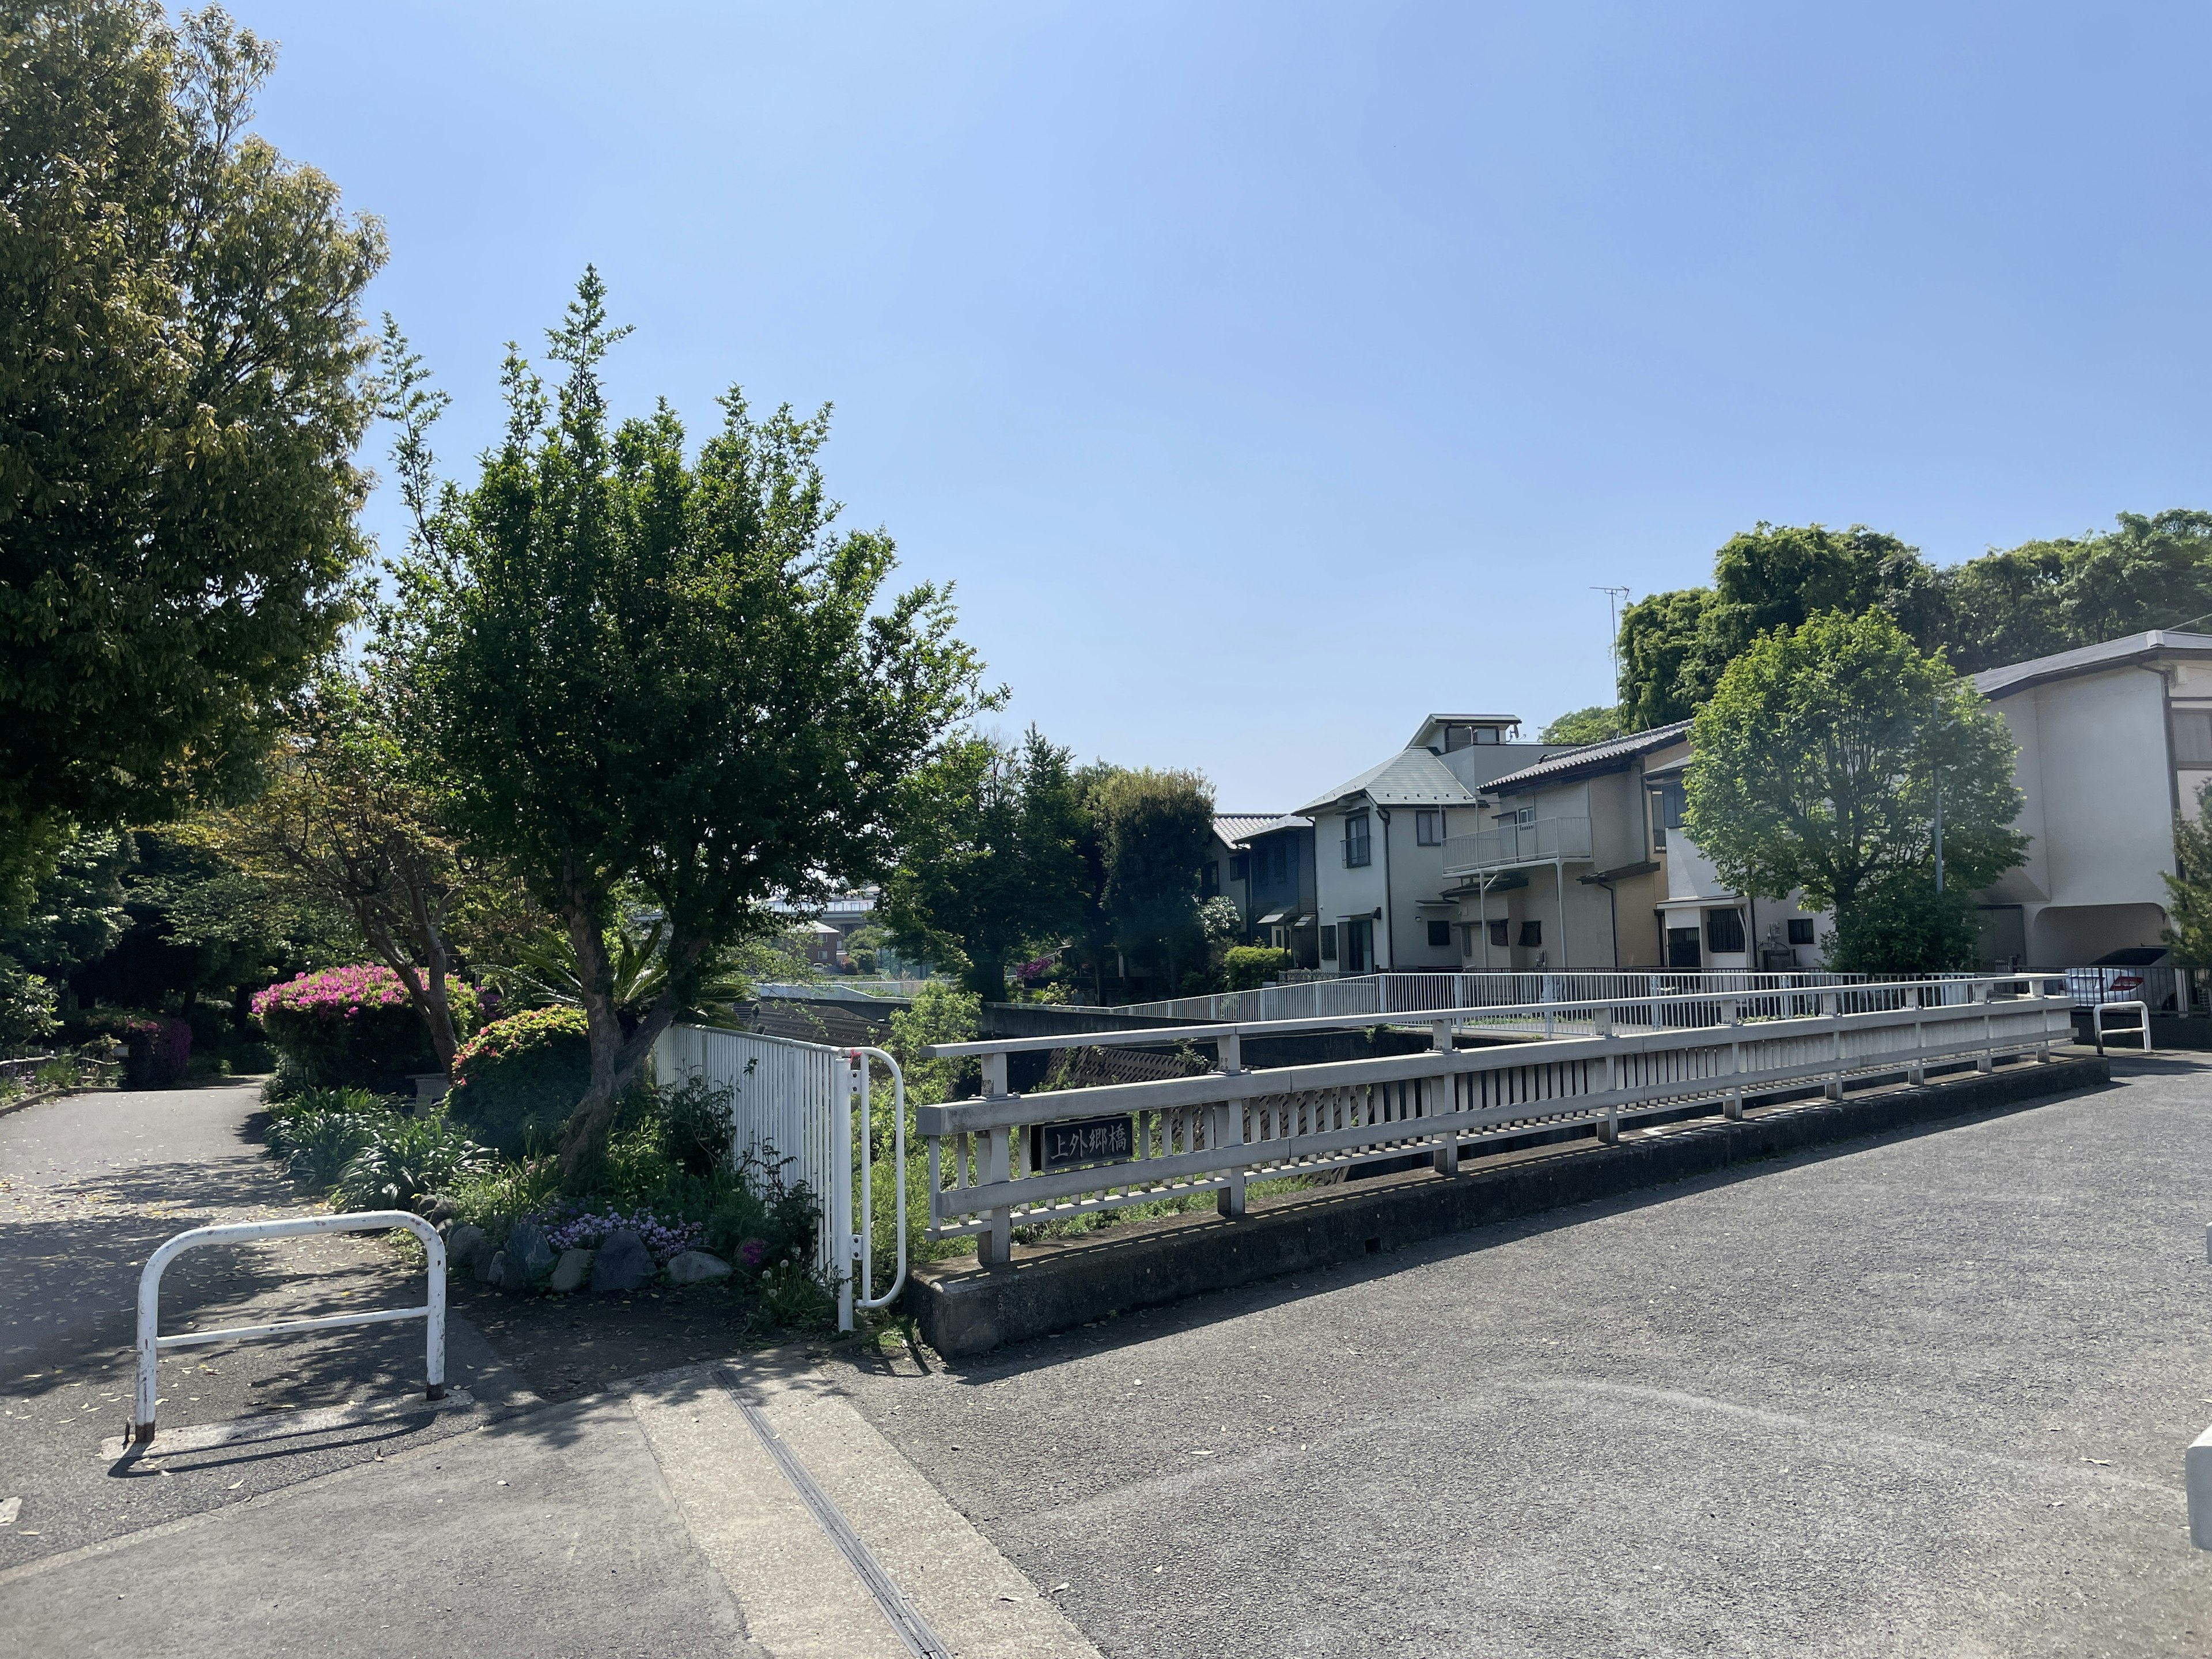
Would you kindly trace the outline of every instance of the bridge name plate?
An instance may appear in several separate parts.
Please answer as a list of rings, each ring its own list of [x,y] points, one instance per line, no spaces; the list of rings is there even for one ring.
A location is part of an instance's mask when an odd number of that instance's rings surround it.
[[[1030,1167],[1036,1173],[1134,1160],[1135,1153],[1133,1118],[1126,1115],[1031,1127]]]

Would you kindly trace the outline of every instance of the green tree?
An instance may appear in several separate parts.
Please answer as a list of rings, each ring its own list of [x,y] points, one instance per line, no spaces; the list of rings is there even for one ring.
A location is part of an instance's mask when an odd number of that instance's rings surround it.
[[[272,703],[331,643],[345,612],[345,580],[362,546],[354,523],[366,482],[350,459],[369,414],[358,297],[385,256],[377,224],[344,216],[331,181],[245,131],[252,96],[272,68],[272,49],[214,6],[169,23],[152,0],[10,0],[0,14],[0,861],[52,849],[64,819],[95,825],[173,817],[195,794],[234,788],[258,750]]]
[[[1940,657],[1920,653],[1895,623],[1878,611],[1855,617],[1835,611],[1761,636],[1728,667],[1692,726],[1693,757],[1686,773],[1688,834],[1728,884],[1742,891],[1778,899],[1801,887],[1812,907],[1837,910],[1839,926],[1864,891],[1889,878],[1933,867],[1932,818],[1940,778],[1947,882],[1971,893],[2023,860],[2027,840],[2009,826],[2023,802],[2013,775],[2015,746],[2002,719]]]
[[[1110,771],[1094,787],[1089,804],[1097,823],[1102,881],[1098,898],[1107,940],[1126,962],[1158,977],[1171,993],[1180,985],[1182,967],[1203,961],[1206,946],[1198,897],[1199,873],[1208,854],[1215,807],[1212,786],[1194,771],[1141,769]]]
[[[2212,609],[2212,513],[2174,508],[2153,515],[2121,513],[2115,530],[2077,538],[2032,542],[1969,562],[1947,574],[1948,607],[1954,619],[1952,660],[1966,672],[2023,660],[2150,629],[2205,623]]]
[[[15,906],[13,924],[0,928],[0,1048],[12,1048],[40,1040],[52,1033],[70,973],[106,955],[129,925],[121,878],[133,859],[132,838],[120,831],[74,832],[53,851],[44,873]]]
[[[1630,607],[1624,615],[1620,642],[1622,668],[1621,703],[1630,729],[1640,730],[1688,717],[1711,696],[1723,670],[1758,637],[1778,628],[1796,628],[1817,613],[1881,608],[1923,649],[1931,649],[1943,639],[1949,615],[1940,575],[1899,538],[1858,525],[1839,532],[1821,526],[1777,526],[1764,522],[1730,538],[1716,554],[1713,587],[1655,595]]]
[[[1835,971],[1868,974],[1922,975],[1974,969],[1979,963],[1979,913],[1972,890],[1948,883],[1941,892],[1935,888],[1931,867],[1893,872],[1863,890],[1850,908],[1840,913],[1834,930],[1826,941],[1826,964]]]
[[[573,1182],[599,1163],[617,1100],[721,946],[783,931],[780,899],[803,908],[825,902],[840,884],[880,878],[895,859],[895,810],[910,776],[981,703],[977,659],[955,636],[949,596],[928,584],[886,597],[894,547],[883,532],[837,532],[817,460],[828,416],[754,418],[735,389],[724,397],[725,423],[691,460],[672,410],[611,424],[599,366],[623,331],[607,326],[601,280],[588,270],[550,351],[568,371],[554,398],[512,349],[507,362],[507,427],[472,489],[432,493],[427,445],[400,467],[411,499],[422,503],[405,581],[424,628],[426,737],[455,787],[453,820],[475,851],[506,864],[566,928],[577,959],[591,1044],[590,1084],[562,1133],[562,1169]],[[666,924],[661,994],[633,1026],[619,1018],[605,939],[620,893],[641,892]]]
[[[1601,742],[1621,735],[1620,712],[1610,705],[1595,705],[1560,714],[1544,726],[1540,734],[1540,742],[1549,744],[1586,744]]]
[[[2174,829],[2177,873],[2163,877],[2168,891],[2170,923],[2161,934],[2179,965],[2212,968],[2212,783],[2199,790],[2197,817],[2177,816]]]
[[[896,949],[959,972],[965,988],[987,1001],[1006,1001],[1007,965],[1027,958],[1036,946],[1060,942],[1081,923],[1084,896],[1081,848],[1083,804],[1066,749],[1054,746],[1032,726],[1018,749],[976,736],[950,745],[940,757],[915,774],[901,808],[904,853],[884,889],[882,908]]]

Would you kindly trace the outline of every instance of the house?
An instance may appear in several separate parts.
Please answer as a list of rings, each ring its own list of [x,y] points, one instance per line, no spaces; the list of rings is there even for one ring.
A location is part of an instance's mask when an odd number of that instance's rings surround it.
[[[1516,716],[1448,714],[1429,715],[1404,750],[1297,810],[1313,823],[1316,858],[1316,957],[1321,969],[1346,974],[1420,969],[1457,970],[1462,961],[1454,930],[1459,906],[1445,891],[1444,846],[1455,829],[1472,825],[1476,786],[1545,753],[1543,747],[1519,743]]]
[[[2176,871],[2172,828],[2177,815],[2197,818],[2199,791],[2212,779],[2212,635],[2155,630],[1981,672],[1972,682],[2003,715],[2020,749],[2015,777],[2026,799],[2014,825],[2030,837],[2027,860],[1979,896],[1986,961],[2052,968],[2089,963],[2117,949],[2157,946],[2168,920],[2164,876]]]
[[[1206,862],[1200,867],[1200,901],[1225,896],[1237,905],[1239,920],[1238,941],[1249,943],[1255,912],[1249,885],[1249,861],[1243,844],[1244,837],[1279,820],[1279,813],[1218,813],[1213,819]]]
[[[1287,814],[1246,834],[1241,844],[1246,860],[1237,873],[1245,881],[1251,909],[1247,942],[1289,951],[1293,966],[1309,969],[1319,966],[1318,893],[1314,822],[1309,817]]]
[[[1691,753],[1687,721],[1599,743],[1548,752],[1534,763],[1486,781],[1468,829],[1448,841],[1444,862],[1466,967],[1474,969],[1779,969],[1818,966],[1820,918],[1797,901],[1761,901],[1729,888],[1684,833],[1682,769]]]

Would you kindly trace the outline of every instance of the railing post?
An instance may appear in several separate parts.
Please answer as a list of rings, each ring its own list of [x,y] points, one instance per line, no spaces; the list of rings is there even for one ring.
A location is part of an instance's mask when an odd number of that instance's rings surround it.
[[[1841,1101],[1844,1096],[1842,1030],[1839,993],[1827,992],[1820,996],[1820,1014],[1835,1022],[1831,1030],[1832,1070],[1825,1085],[1826,1097],[1832,1101]]]
[[[1455,1177],[1460,1171],[1460,1152],[1457,1130],[1447,1129],[1432,1158],[1432,1167],[1437,1174]],[[1450,1115],[1453,1108],[1455,1085],[1452,1073],[1447,1073],[1426,1083],[1427,1098],[1432,1115]],[[1432,1048],[1438,1052],[1455,1052],[1452,1022],[1447,1019],[1431,1022]]]
[[[1223,1102],[1214,1106],[1209,1142],[1216,1147],[1241,1146],[1244,1142],[1244,1102],[1239,1098]],[[1241,1168],[1228,1172],[1228,1184],[1216,1192],[1217,1212],[1226,1219],[1243,1216],[1246,1210],[1246,1176]],[[1241,1076],[1241,1043],[1237,1033],[1228,1033],[1218,1042],[1218,1068],[1224,1077]]]
[[[1609,1007],[1595,1012],[1595,1034],[1607,1044],[1605,1058],[1605,1089],[1609,1097],[1620,1087],[1618,1057],[1612,1046],[1615,1034],[1612,1011]],[[1608,1097],[1606,1117],[1597,1127],[1597,1138],[1602,1144],[1617,1144],[1619,1138],[1618,1102]]]
[[[987,1231],[978,1237],[978,1257],[982,1266],[1002,1268],[1011,1264],[1011,1206],[1000,1205],[988,1212]],[[1002,1127],[986,1131],[981,1148],[982,1168],[979,1174],[979,1184],[1005,1182],[1012,1179],[1011,1127]],[[1009,1097],[1007,1054],[997,1052],[982,1056],[984,1097],[1000,1101]]]
[[[1740,1084],[1735,1084],[1724,1092],[1723,1102],[1723,1117],[1729,1121],[1741,1121],[1743,1110],[1743,1091]],[[1741,1026],[1741,1008],[1738,1000],[1730,997],[1723,1003],[1723,1023],[1730,1029]],[[1741,1073],[1741,1041],[1732,1041],[1729,1047],[1729,1072],[1732,1079]]]

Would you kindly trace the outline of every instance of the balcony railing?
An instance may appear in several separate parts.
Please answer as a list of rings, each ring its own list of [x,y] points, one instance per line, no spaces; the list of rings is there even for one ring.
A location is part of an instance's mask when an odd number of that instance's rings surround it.
[[[1444,866],[1446,874],[1469,874],[1561,860],[1588,861],[1592,856],[1592,823],[1587,817],[1561,817],[1450,836],[1446,840]]]

